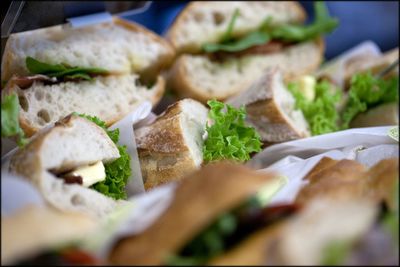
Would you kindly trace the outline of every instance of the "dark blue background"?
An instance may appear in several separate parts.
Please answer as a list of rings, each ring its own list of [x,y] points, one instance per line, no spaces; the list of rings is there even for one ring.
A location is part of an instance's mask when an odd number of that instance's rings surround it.
[[[339,19],[340,25],[335,31],[326,37],[327,44],[326,53],[326,58],[329,59],[352,47],[365,40],[372,40],[384,51],[394,48],[398,46],[399,26],[399,3],[396,1],[373,1],[369,2],[365,1],[342,1],[325,2],[331,14]],[[144,13],[126,17],[143,25],[159,34],[164,34],[175,17],[189,1],[153,1],[149,9]],[[300,1],[309,15],[309,21],[313,16],[313,3],[308,1]]]

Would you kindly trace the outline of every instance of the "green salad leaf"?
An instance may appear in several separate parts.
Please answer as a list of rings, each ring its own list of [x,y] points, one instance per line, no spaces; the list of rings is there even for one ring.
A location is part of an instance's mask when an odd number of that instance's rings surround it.
[[[250,159],[249,153],[261,151],[261,144],[260,137],[254,128],[246,126],[245,121],[246,113],[244,107],[237,109],[228,104],[225,104],[215,100],[211,100],[207,102],[210,107],[209,117],[213,122],[212,126],[207,125],[206,129],[208,136],[203,147],[203,156],[205,161],[209,162],[227,159],[242,162]]]
[[[307,100],[303,94],[298,90],[298,84],[294,83],[288,84],[288,88],[294,97],[296,102],[296,108],[301,110],[309,124],[312,135],[318,135],[333,132],[339,130],[338,122],[340,117],[336,109],[336,105],[341,99],[341,91],[333,89],[331,84],[326,81],[322,81],[317,83],[315,87],[315,99],[312,101]]]
[[[8,95],[4,94],[2,97],[1,106],[1,137],[17,137],[17,143],[20,147],[27,143],[27,139],[24,137],[24,133],[20,126],[19,121],[19,100],[17,94],[12,94]]]
[[[62,79],[75,79],[92,80],[91,75],[102,75],[109,74],[107,70],[99,68],[94,68],[72,67],[65,64],[50,64],[42,62],[31,57],[26,57],[26,66],[31,74],[41,74]]]
[[[342,129],[347,129],[350,123],[357,114],[364,112],[368,109],[384,103],[397,102],[398,100],[398,75],[389,79],[382,79],[374,77],[371,73],[367,73],[360,73],[353,76],[351,80],[349,94],[349,98],[343,111],[342,116]]]
[[[346,259],[349,254],[351,250],[352,245],[350,242],[340,241],[333,241],[326,246],[322,252],[323,256],[322,258],[321,265],[326,266],[335,266],[342,265],[345,263]]]
[[[223,35],[219,43],[207,43],[203,45],[203,51],[207,53],[211,53],[219,51],[232,52],[242,51],[253,46],[265,44],[272,40],[278,40],[288,42],[301,42],[313,39],[320,35],[332,32],[338,25],[338,20],[329,16],[328,10],[323,2],[314,2],[315,18],[314,22],[308,25],[285,24],[281,25],[274,25],[271,17],[267,17],[263,22],[258,29],[239,38],[234,39],[232,36],[234,25],[239,15],[238,9],[235,11],[229,23],[226,31]]]
[[[120,154],[120,157],[114,161],[110,163],[105,164],[106,179],[93,185],[92,188],[99,192],[104,194],[115,199],[126,199],[127,195],[125,189],[128,179],[131,173],[130,161],[131,159],[129,154],[128,154],[126,146],[121,146],[117,144],[119,137],[119,129],[112,130],[108,130],[104,121],[95,116],[88,115],[75,113],[75,114],[85,118],[95,123],[100,127],[104,129],[112,141],[116,144]]]

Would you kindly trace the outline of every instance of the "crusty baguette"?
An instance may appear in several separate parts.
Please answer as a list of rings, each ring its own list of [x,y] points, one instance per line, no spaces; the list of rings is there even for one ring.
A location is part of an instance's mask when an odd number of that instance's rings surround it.
[[[244,106],[247,113],[246,121],[255,128],[260,135],[262,140],[266,142],[281,142],[310,136],[309,128],[308,124],[300,110],[295,110],[295,100],[283,83],[282,76],[280,70],[275,68],[266,70],[265,74],[248,89],[226,101],[236,107]]]
[[[210,2],[190,2],[185,8],[177,17],[167,33],[167,37],[170,41],[178,53],[195,53],[200,51],[202,44],[212,42],[218,42],[226,30],[235,10],[238,8],[239,12],[232,35],[239,36],[257,29],[264,20],[269,16],[276,24],[291,23],[301,23],[307,18],[304,10],[298,2],[290,1],[280,1],[276,2],[270,1],[237,1],[231,2],[214,1]]]
[[[165,112],[159,116],[155,122],[148,126],[142,127],[135,131],[136,139],[144,184],[146,190],[161,184],[181,179],[185,175],[199,168],[203,159],[202,151],[203,141],[202,137],[204,133],[207,119],[207,108],[200,103],[190,99],[185,99],[175,103],[167,108]]]
[[[237,94],[249,87],[254,81],[261,77],[267,68],[272,67],[278,67],[282,70],[285,81],[295,79],[303,75],[311,73],[315,71],[321,63],[324,49],[324,45],[322,39],[317,39],[319,40],[306,42],[288,47],[279,52],[267,54],[255,55],[246,55],[239,57],[234,57],[227,59],[222,62],[212,61],[208,57],[201,55],[180,55],[174,64],[169,74],[168,81],[168,87],[174,90],[182,97],[190,97],[202,102],[205,102],[210,99],[224,100]]]
[[[33,256],[44,251],[53,249],[60,245],[64,245],[70,242],[74,242],[82,238],[96,230],[96,221],[81,213],[61,212],[46,206],[41,207],[37,206],[27,206],[9,216],[2,216],[1,239],[3,245],[1,251],[1,261],[2,265],[16,264],[20,261]]]
[[[144,101],[150,101],[155,105],[161,98],[163,94],[165,86],[165,82],[163,78],[159,76],[156,83],[150,89],[145,86],[138,83],[138,76],[134,74],[126,75],[98,77],[92,81],[70,82],[64,82],[52,85],[47,85],[39,81],[35,81],[32,86],[26,89],[21,89],[14,80],[10,80],[3,92],[8,94],[15,93],[19,96],[20,110],[19,115],[19,119],[21,127],[27,136],[31,136],[42,128],[51,124],[73,112],[84,113],[92,116],[96,116],[105,121],[108,126],[119,120],[134,109]]]
[[[46,129],[34,136],[30,143],[15,153],[10,160],[10,171],[15,173],[24,177],[34,184],[47,202],[58,209],[65,211],[77,211],[85,213],[95,217],[103,217],[113,210],[119,202],[118,202],[92,189],[76,184],[65,184],[64,180],[56,177],[52,172],[61,172],[70,170],[76,167],[101,161],[105,163],[115,160],[120,156],[117,147],[108,136],[105,131],[94,123],[84,118],[75,115],[71,115],[59,121],[54,127]]]
[[[368,127],[378,126],[399,125],[399,106],[398,102],[393,102],[391,103],[382,104],[376,107],[370,109],[363,113],[358,114],[351,122],[350,125],[351,128]]]
[[[136,236],[128,237],[120,241],[113,249],[110,255],[111,264],[130,265],[156,265],[165,264],[170,255],[176,253],[197,234],[215,220],[222,213],[228,211],[242,203],[257,192],[261,187],[281,182],[281,178],[273,174],[256,172],[239,165],[225,164],[210,164],[182,180],[175,192],[175,196],[167,210],[152,225]]]
[[[152,32],[137,24],[114,17],[113,22],[100,24],[81,28],[71,28],[66,25],[61,25],[19,33],[12,34],[7,41],[2,60],[2,80],[8,80],[14,75],[25,76],[29,74],[25,64],[26,57],[30,56],[50,64],[58,64],[65,63],[71,66],[103,68],[114,74],[122,74],[154,72],[172,61],[174,54],[172,47],[164,40]]]

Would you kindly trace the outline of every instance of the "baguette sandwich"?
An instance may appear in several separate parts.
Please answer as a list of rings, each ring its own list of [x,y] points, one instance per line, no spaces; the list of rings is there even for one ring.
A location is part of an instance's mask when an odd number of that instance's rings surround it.
[[[174,47],[179,56],[173,66],[168,79],[168,87],[174,90],[182,97],[190,97],[205,103],[209,99],[224,100],[244,90],[262,75],[265,69],[269,67],[279,67],[284,70],[283,74],[284,80],[290,80],[303,75],[311,73],[316,70],[322,61],[324,49],[324,43],[320,36],[325,33],[331,32],[337,25],[337,21],[331,18],[322,3],[316,3],[316,14],[314,23],[306,26],[301,25],[306,19],[306,13],[298,2],[272,1],[259,2],[255,1],[236,1],[234,2],[192,2],[180,13],[167,33],[167,37]]]
[[[250,159],[250,154],[261,150],[260,138],[255,129],[246,125],[244,120],[245,114],[244,109],[237,109],[217,101],[209,101],[210,110],[197,101],[190,99],[183,99],[170,106],[151,124],[135,131],[137,146],[145,189],[150,189],[156,186],[169,182],[180,180],[191,172],[212,161],[231,160],[242,162]]]
[[[126,148],[115,144],[118,140],[118,130],[106,131],[87,118],[72,114],[57,122],[54,126],[43,130],[35,135],[26,146],[20,149],[11,157],[9,167],[10,171],[24,177],[34,184],[47,202],[52,206],[60,210],[81,212],[97,218],[101,218],[112,212],[114,208],[125,203],[122,199],[126,198],[125,185],[130,175],[130,156],[126,153]]]
[[[42,128],[53,123],[74,111],[98,117],[109,126],[120,119],[144,101],[151,101],[154,105],[158,103],[164,91],[164,80],[160,75],[160,71],[170,63],[174,55],[173,49],[165,40],[139,25],[115,17],[112,22],[99,24],[80,28],[72,28],[67,25],[61,25],[25,32],[13,34],[8,39],[2,60],[2,81],[7,83],[3,94],[17,94],[19,101],[19,122],[25,134],[29,137]]]
[[[12,215],[6,216],[2,216],[2,232],[1,239],[2,243],[1,254],[1,261],[2,265],[43,265],[48,266],[52,265],[93,264],[97,264],[100,262],[88,254],[73,248],[73,244],[91,234],[97,229],[97,224],[91,217],[81,213],[71,212],[61,212],[50,207],[46,206],[26,206]]]
[[[259,197],[262,193],[264,201],[273,195],[282,185],[284,179],[272,174],[258,173],[237,165],[219,164],[221,165],[208,165],[181,182],[175,192],[175,196],[167,210],[151,225],[138,235],[124,238],[117,243],[110,254],[109,259],[111,264],[128,265],[139,265],[182,264],[199,265],[206,264],[213,258],[226,252],[230,248],[240,244],[243,239],[264,227],[263,220],[256,220],[251,214],[260,219],[264,203]],[[292,214],[295,208],[290,207],[279,213],[279,220]]]
[[[369,169],[354,161],[346,160],[338,161],[328,158],[323,158],[304,179],[308,182],[299,193],[295,203],[298,208],[296,212],[285,220],[281,220],[271,228],[264,229],[264,234],[254,235],[247,239],[240,245],[210,262],[211,265],[274,265],[382,265],[395,264],[399,257],[396,239],[398,240],[398,161],[394,159],[384,159]]]
[[[255,128],[260,135],[262,141],[272,143],[287,141],[295,139],[304,138],[310,136],[309,126],[303,115],[302,111],[296,109],[295,104],[295,100],[284,84],[281,73],[277,68],[267,69],[261,78],[252,84],[250,88],[227,100],[227,103],[231,104],[235,107],[239,107],[244,106],[247,113],[246,121]]]

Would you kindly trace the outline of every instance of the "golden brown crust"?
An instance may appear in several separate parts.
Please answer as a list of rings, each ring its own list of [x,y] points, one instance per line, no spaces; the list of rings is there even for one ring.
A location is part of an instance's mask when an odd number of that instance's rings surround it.
[[[184,25],[187,19],[188,15],[196,10],[200,6],[205,3],[201,1],[192,1],[187,4],[183,10],[175,17],[167,33],[166,34],[166,38],[171,44],[175,50],[177,54],[186,53],[196,53],[198,49],[191,47],[184,47],[180,48],[177,44],[176,39],[177,32],[181,25]],[[287,1],[290,6],[285,10],[290,10],[291,13],[296,13],[297,17],[296,21],[299,23],[303,23],[306,19],[307,15],[305,11],[299,2],[293,1]],[[221,2],[216,4],[225,4],[227,3]],[[264,3],[261,0],[260,3]]]
[[[274,225],[265,227],[263,230],[258,231],[251,235],[237,246],[232,249],[226,253],[210,261],[207,265],[218,265],[229,266],[236,265],[245,266],[262,265],[266,265],[269,257],[271,256],[268,247],[272,246],[276,238],[280,232],[283,228],[283,224],[279,223]]]
[[[186,178],[182,180],[175,192],[175,197],[166,212],[152,225],[143,232],[136,236],[126,238],[118,242],[111,253],[110,258],[110,263],[129,265],[135,264],[142,265],[153,265],[165,263],[166,258],[168,254],[176,252],[197,233],[207,225],[222,212],[230,209],[237,205],[242,201],[253,194],[263,185],[270,182],[274,182],[279,178],[273,174],[259,173],[248,169],[242,166],[229,164],[220,164],[216,165],[210,164]]]
[[[195,83],[191,81],[186,69],[185,66],[189,64],[190,57],[186,55],[180,55],[176,60],[169,72],[167,79],[167,87],[175,91],[180,98],[192,98],[204,103],[211,99],[216,99],[220,101],[224,101],[230,97],[244,90],[250,85],[252,81],[249,83],[238,83],[232,86],[229,94],[228,94],[223,97],[216,97],[206,90],[195,86]],[[314,72],[318,68],[322,61],[325,48],[325,44],[323,38],[317,38],[315,41],[318,50],[319,58],[315,64],[303,68],[297,73],[291,74],[283,71],[283,77],[285,82],[295,80],[299,77]],[[289,46],[279,53],[283,53],[294,46]]]
[[[391,210],[394,210],[396,206],[393,195],[396,189],[396,183],[398,183],[399,175],[399,165],[398,158],[392,158],[388,159],[382,160],[371,168],[368,172],[367,176],[368,178],[368,187],[370,191],[370,196],[379,202],[383,201]]]
[[[342,160],[329,167],[327,167],[318,172],[312,172],[312,176],[307,176],[305,179],[314,181],[305,186],[298,194],[295,201],[299,203],[306,203],[319,196],[330,197],[334,199],[350,199],[358,197],[364,197],[366,192],[365,173],[366,169],[365,166],[355,161],[349,160]]]

